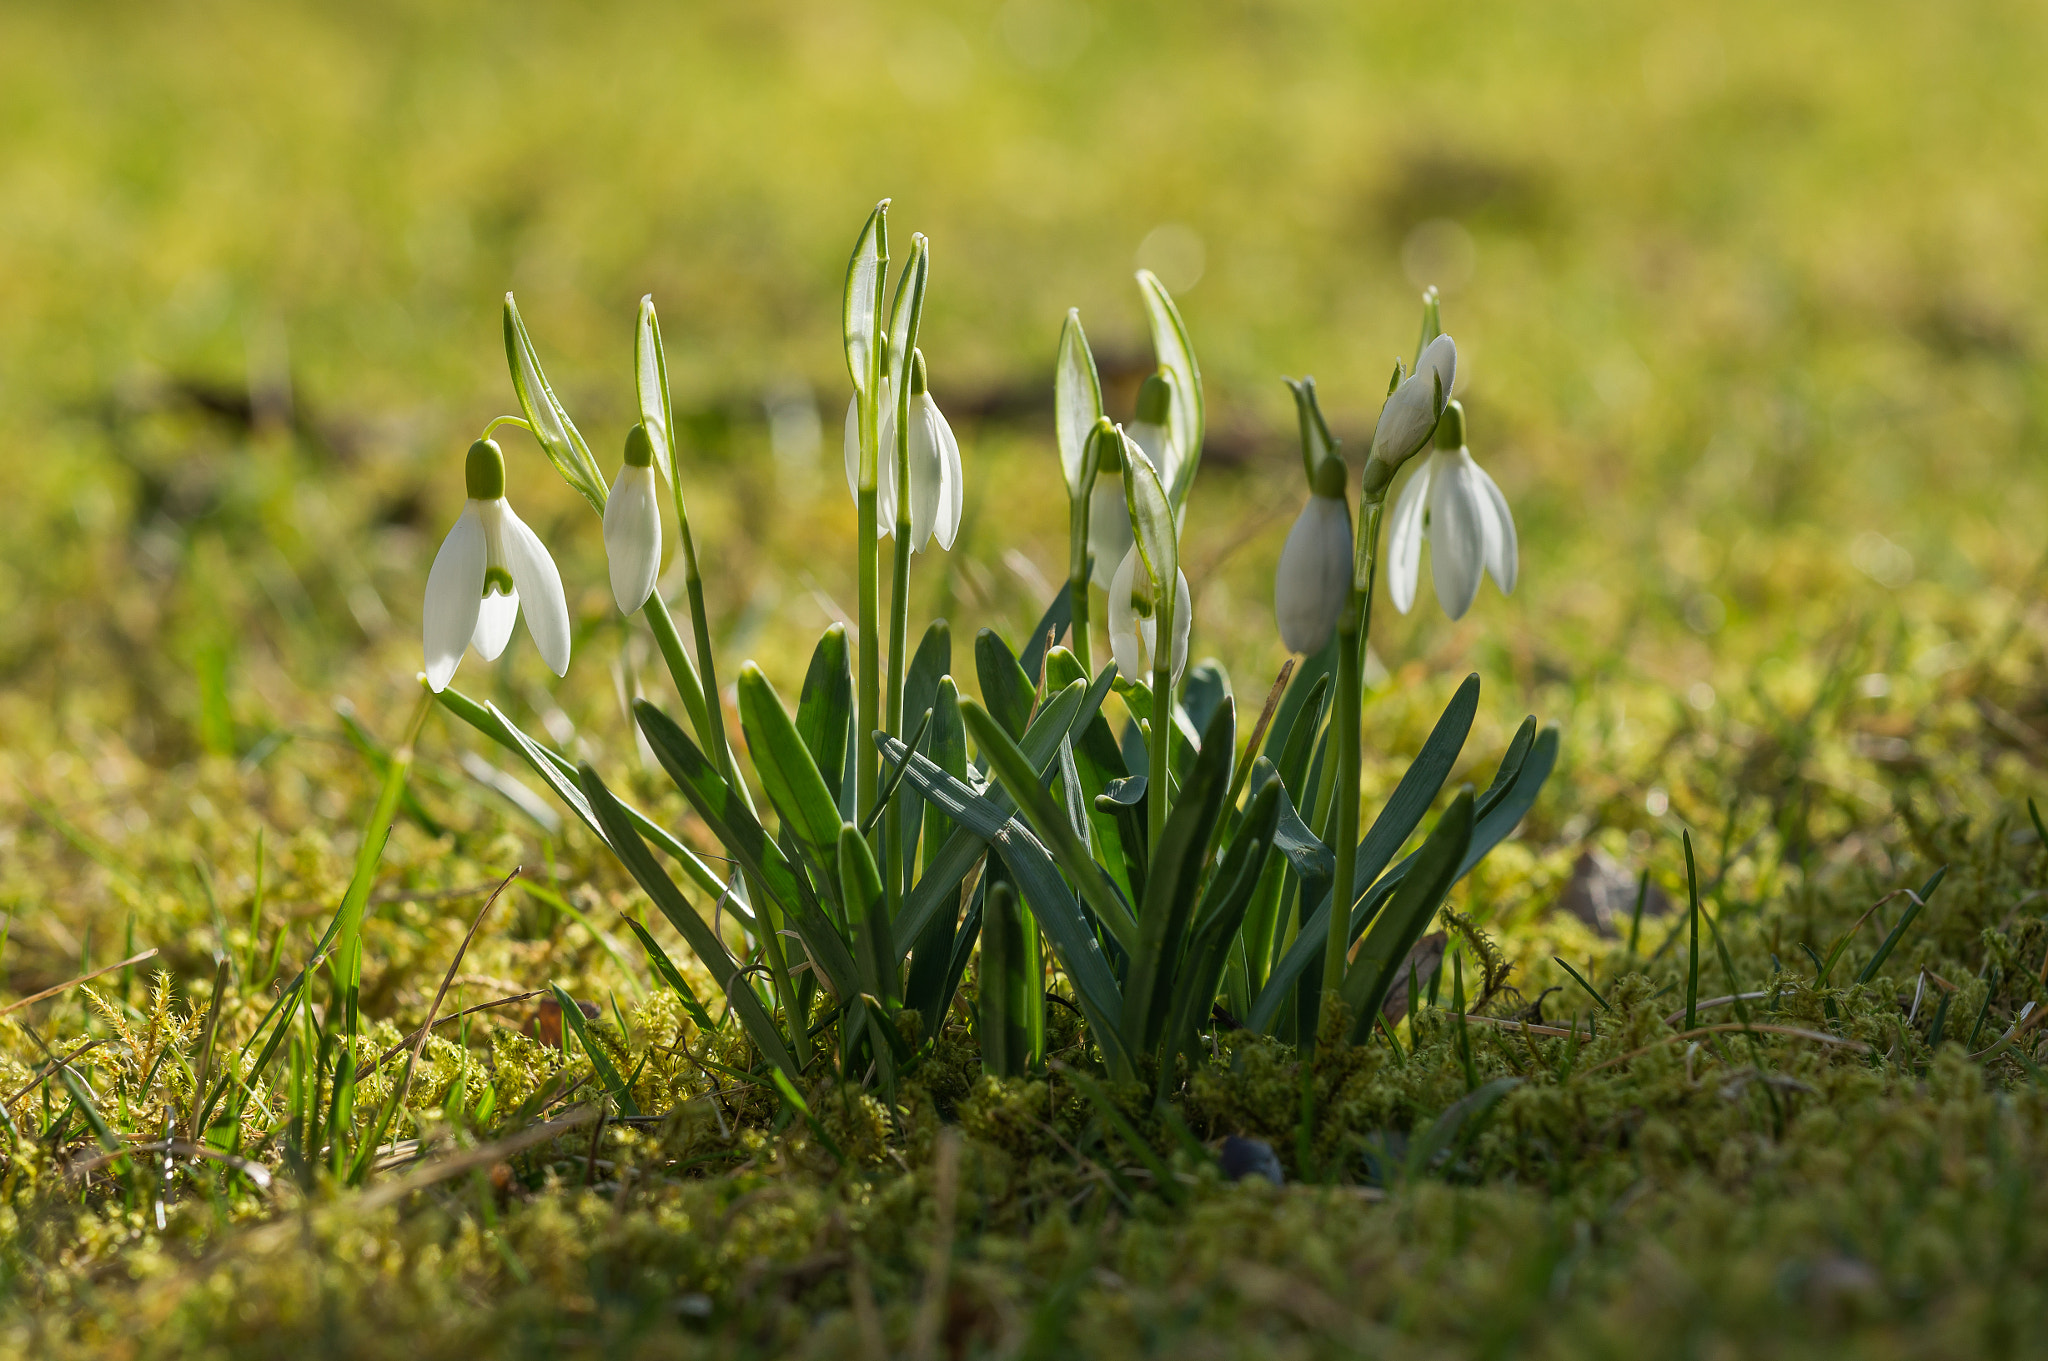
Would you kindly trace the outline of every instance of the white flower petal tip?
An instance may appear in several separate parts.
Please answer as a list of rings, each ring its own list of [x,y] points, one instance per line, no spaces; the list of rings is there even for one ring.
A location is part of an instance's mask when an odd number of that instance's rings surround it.
[[[425,593],[422,630],[425,672],[430,689],[438,693],[449,684],[477,627],[489,552],[477,501],[470,500],[447,536],[431,567]]]
[[[604,516],[604,534],[611,586],[618,609],[629,616],[642,608],[655,590],[661,559],[661,529],[655,472],[651,466],[628,465],[622,468],[612,488]]]
[[[1342,499],[1312,495],[1291,529],[1283,549],[1275,580],[1275,612],[1284,646],[1291,652],[1308,655],[1322,648],[1333,633],[1352,592],[1352,534],[1348,507]]]
[[[1113,576],[1108,592],[1109,602],[1107,624],[1114,660],[1126,680],[1150,683],[1157,648],[1157,617],[1150,607],[1148,583],[1140,580],[1141,562],[1135,546],[1129,550]],[[1191,595],[1185,574],[1177,571],[1170,664],[1172,683],[1177,684],[1185,669],[1191,626]]]
[[[1418,583],[1425,516],[1433,462],[1425,461],[1408,481],[1395,505],[1389,538],[1388,559],[1389,594],[1397,609],[1405,615],[1412,609]]]
[[[519,611],[518,593],[490,590],[481,599],[475,628],[469,644],[484,661],[494,661],[501,655],[511,636]]]

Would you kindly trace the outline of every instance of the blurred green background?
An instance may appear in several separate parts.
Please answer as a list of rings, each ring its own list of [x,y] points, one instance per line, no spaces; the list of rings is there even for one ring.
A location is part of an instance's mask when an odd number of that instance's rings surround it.
[[[1283,660],[1270,620],[1270,570],[1302,492],[1283,375],[1316,374],[1340,434],[1362,446],[1394,355],[1412,349],[1421,285],[1443,288],[1476,455],[1503,487],[1521,526],[1523,587],[1450,625],[1428,599],[1407,619],[1382,609],[1376,651],[1423,716],[1452,677],[1480,668],[1495,738],[1529,708],[1569,725],[1569,780],[1531,832],[1547,845],[1708,812],[1667,766],[1675,742],[1738,753],[1835,672],[1857,677],[1870,730],[1823,779],[1866,813],[1887,806],[1870,775],[1937,718],[1962,651],[2040,625],[2043,167],[2048,12],[2026,3],[1395,4],[1003,2],[966,4],[89,4],[0,8],[0,465],[9,486],[0,560],[0,719],[10,823],[28,802],[76,815],[74,848],[139,838],[172,770],[246,779],[335,734],[333,694],[388,734],[409,700],[425,565],[460,504],[459,454],[490,416],[514,409],[499,333],[500,295],[515,289],[552,378],[610,471],[629,417],[635,300],[656,296],[685,425],[685,475],[723,641],[790,685],[820,626],[852,602],[851,514],[837,460],[846,382],[836,332],[845,253],[874,199],[894,196],[893,230],[935,242],[924,350],[967,453],[969,522],[955,553],[920,560],[916,588],[929,609],[1020,635],[1063,570],[1065,521],[1048,418],[1051,361],[1064,309],[1078,305],[1124,405],[1146,349],[1131,270],[1149,264],[1176,290],[1203,359],[1213,434],[1188,529],[1198,654],[1217,653],[1252,694]],[[512,497],[557,551],[582,625],[578,665],[558,688],[522,639],[495,672],[471,658],[461,681],[570,736],[593,728],[623,754],[618,702],[646,655],[611,611],[597,523],[515,436]],[[262,813],[276,829],[354,823],[368,776],[314,761],[304,799]],[[1995,785],[2019,781],[2048,704],[2031,673],[2009,675],[2008,733],[1979,763]],[[184,800],[168,816],[246,846],[245,816]],[[5,889],[10,911],[48,900],[20,860]]]

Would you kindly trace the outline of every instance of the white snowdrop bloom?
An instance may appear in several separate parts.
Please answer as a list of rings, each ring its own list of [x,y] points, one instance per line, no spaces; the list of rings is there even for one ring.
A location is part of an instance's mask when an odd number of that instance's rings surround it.
[[[431,566],[424,600],[423,639],[427,678],[432,689],[440,692],[453,676],[468,645],[486,660],[496,659],[508,641],[524,596],[529,631],[544,661],[558,676],[565,674],[570,658],[570,625],[561,578],[550,556],[534,532],[515,514],[504,497],[505,475],[502,451],[495,442],[484,438],[471,445],[464,468],[469,499]]]
[[[911,549],[920,553],[935,536],[942,550],[950,550],[957,534],[963,505],[963,470],[957,439],[928,389],[926,366],[920,351],[913,351],[908,410],[908,453]],[[893,470],[893,447],[884,446],[885,462]]]
[[[1492,478],[1475,463],[1466,446],[1462,407],[1453,401],[1443,415],[1432,452],[1403,489],[1394,508],[1389,544],[1388,576],[1391,599],[1404,614],[1412,607],[1418,582],[1422,541],[1427,537],[1432,545],[1432,574],[1439,603],[1452,620],[1461,618],[1473,602],[1483,573],[1491,574],[1504,594],[1514,590],[1518,565],[1517,535],[1508,505]]]
[[[1455,346],[1449,335],[1439,335],[1418,355],[1414,372],[1395,389],[1384,404],[1375,429],[1369,457],[1393,470],[1423,448],[1453,392],[1456,364]]]
[[[1293,653],[1312,654],[1324,647],[1334,630],[1353,589],[1353,538],[1348,506],[1341,494],[1342,476],[1335,478],[1339,496],[1312,493],[1286,539],[1275,578],[1275,610],[1283,644]],[[1343,464],[1332,461],[1332,465],[1341,472]]]
[[[922,551],[935,536],[942,549],[950,550],[957,534],[964,502],[963,468],[957,439],[928,389],[922,352],[913,352],[908,409],[911,542],[913,551]],[[877,489],[878,536],[892,536],[897,522],[895,424],[896,409],[887,375],[880,383]],[[844,436],[844,456],[849,489],[858,503],[859,445],[858,396],[849,403]]]
[[[652,441],[644,425],[634,425],[626,438],[623,466],[611,487],[603,518],[605,543],[614,598],[621,612],[630,616],[644,606],[656,587],[662,556],[661,526]]]
[[[1108,612],[1107,627],[1117,668],[1128,680],[1150,682],[1157,643],[1157,618],[1149,578],[1135,546],[1127,552],[1108,588]],[[1177,571],[1172,626],[1171,677],[1177,685],[1186,664],[1192,611],[1190,591],[1185,574]]]

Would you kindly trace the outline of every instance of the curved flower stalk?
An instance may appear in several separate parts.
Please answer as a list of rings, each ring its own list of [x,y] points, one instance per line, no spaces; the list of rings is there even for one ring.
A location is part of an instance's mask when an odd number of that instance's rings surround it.
[[[1465,421],[1460,403],[1451,402],[1437,428],[1432,453],[1405,486],[1395,504],[1388,551],[1389,594],[1398,609],[1407,614],[1414,602],[1419,577],[1421,548],[1425,537],[1432,543],[1431,571],[1439,604],[1451,620],[1461,619],[1474,601],[1483,574],[1490,574],[1505,595],[1514,589],[1518,566],[1518,541],[1510,509],[1493,479],[1474,461],[1465,444]]]
[[[1316,402],[1313,377],[1289,384],[1295,395],[1301,427],[1304,463],[1311,494],[1285,541],[1275,580],[1275,613],[1284,645],[1292,652],[1307,655],[1324,648],[1337,626],[1353,591],[1353,544],[1351,520],[1345,494],[1347,471]]]
[[[661,525],[655,473],[655,446],[644,423],[635,425],[626,437],[622,468],[612,484],[603,515],[604,535],[611,584],[616,604],[623,614],[632,615],[642,608],[655,590],[662,557]]]
[[[1113,576],[1108,591],[1108,629],[1114,659],[1122,675],[1139,681],[1152,675],[1157,661],[1159,615],[1153,581],[1145,572],[1143,562],[1135,545],[1128,551]],[[1170,621],[1172,636],[1170,671],[1173,683],[1177,685],[1186,665],[1192,615],[1190,592],[1186,576],[1175,568],[1176,590]]]
[[[529,632],[544,661],[559,676],[565,674],[570,658],[570,625],[561,578],[546,548],[506,501],[503,453],[494,440],[480,439],[470,446],[465,463],[468,502],[433,561],[425,590],[423,643],[428,684],[437,693],[451,681],[466,647],[472,646],[485,661],[495,659],[505,648],[524,599]]]

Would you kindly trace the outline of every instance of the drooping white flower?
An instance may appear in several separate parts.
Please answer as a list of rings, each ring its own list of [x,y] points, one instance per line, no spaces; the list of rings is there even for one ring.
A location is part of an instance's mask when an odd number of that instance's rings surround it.
[[[1150,682],[1157,644],[1158,622],[1149,579],[1134,545],[1126,554],[1109,585],[1107,627],[1116,664],[1127,680]],[[1170,666],[1173,683],[1177,684],[1186,665],[1192,611],[1190,591],[1185,574],[1176,570],[1176,586],[1173,610]]]
[[[957,534],[964,502],[963,469],[957,439],[929,391],[922,352],[914,352],[911,369],[907,428],[912,552],[922,551],[935,536],[942,549],[950,550]],[[884,375],[880,385],[877,479],[878,536],[887,537],[894,533],[898,514],[896,490],[896,410],[889,379]],[[849,403],[844,440],[845,462],[850,492],[858,503],[859,443],[858,397]]]
[[[656,587],[662,555],[661,525],[654,464],[655,450],[645,425],[636,424],[627,436],[622,467],[610,489],[602,524],[614,599],[622,613],[632,615],[646,603]]]
[[[466,647],[473,646],[482,658],[492,661],[505,649],[524,597],[529,631],[544,661],[558,676],[565,674],[570,658],[570,625],[561,578],[546,548],[506,502],[503,453],[495,442],[484,438],[471,446],[464,465],[469,500],[435,557],[426,586],[423,616],[423,643],[428,683],[438,693],[453,677]]]
[[[1292,652],[1306,655],[1316,653],[1329,641],[1353,589],[1353,537],[1348,507],[1343,497],[1312,493],[1286,538],[1275,579],[1275,610],[1283,644]]]
[[[1433,581],[1440,604],[1451,620],[1462,618],[1474,600],[1482,574],[1491,574],[1504,594],[1513,591],[1518,569],[1518,540],[1510,511],[1494,480],[1475,463],[1466,447],[1462,407],[1453,401],[1438,425],[1434,449],[1403,489],[1394,508],[1389,543],[1388,577],[1391,599],[1404,614],[1413,606],[1419,575],[1421,546],[1425,536],[1431,543]]]
[[[1456,366],[1456,350],[1450,335],[1438,335],[1418,354],[1414,372],[1401,382],[1384,404],[1374,432],[1369,459],[1388,468],[1388,475],[1425,446],[1453,391]]]

